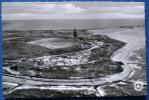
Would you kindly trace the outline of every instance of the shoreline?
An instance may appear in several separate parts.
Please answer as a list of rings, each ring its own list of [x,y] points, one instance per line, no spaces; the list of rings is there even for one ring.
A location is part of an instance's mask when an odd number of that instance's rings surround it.
[[[100,87],[104,84],[108,83],[112,83],[111,84],[116,81],[120,81],[122,80],[122,81],[126,80],[132,76],[134,72],[133,68],[129,66],[128,66],[127,62],[129,61],[127,61],[129,57],[127,56],[130,55],[130,52],[131,52],[133,51],[134,47],[129,46],[129,43],[128,43],[123,47],[114,52],[112,56],[111,57],[112,60],[115,61],[123,61],[124,65],[125,66],[122,66],[124,70],[122,72],[111,75],[108,75],[105,77],[97,79],[92,79],[91,81],[96,85],[102,85],[98,87]],[[85,83],[87,84],[94,85],[92,84],[89,82],[90,83]],[[123,58],[120,56],[124,56]],[[110,38],[114,39],[111,37],[110,37]],[[122,40],[120,39],[119,39],[120,41]],[[128,50],[129,50],[129,51],[125,51]],[[121,58],[123,59],[118,59]],[[81,80],[84,81],[86,80]],[[140,46],[139,44],[138,46]],[[127,52],[128,52],[129,52],[128,54]],[[59,80],[61,80],[60,78]],[[79,81],[78,79],[77,81]],[[88,81],[87,79],[86,81]],[[58,83],[57,81],[56,83]],[[82,84],[84,84],[83,82]],[[128,48],[129,47],[131,48]],[[125,55],[122,55],[123,54]],[[39,88],[40,90],[40,87]]]

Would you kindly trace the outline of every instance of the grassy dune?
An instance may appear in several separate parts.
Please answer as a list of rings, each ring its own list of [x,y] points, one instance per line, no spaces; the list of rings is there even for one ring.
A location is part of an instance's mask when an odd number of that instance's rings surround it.
[[[21,70],[18,69],[19,72],[20,70],[22,75],[31,75],[27,72],[31,71],[37,74],[33,75],[36,77],[53,78],[63,78],[76,77],[89,78],[100,77],[104,76],[108,74],[112,74],[123,71],[122,70],[121,65],[120,63],[112,62],[110,58],[113,53],[114,52],[118,49],[125,45],[125,43],[120,41],[114,40],[106,36],[98,35],[92,35],[88,36],[89,33],[85,30],[79,30],[78,32],[79,36],[77,37],[82,41],[86,41],[84,40],[90,41],[90,42],[95,40],[98,41],[104,42],[105,45],[104,45],[99,48],[93,49],[91,52],[89,60],[90,61],[96,60],[97,62],[93,64],[85,64],[76,66],[72,66],[67,68],[68,69],[63,69],[63,67],[67,67],[67,66],[60,67],[56,66],[52,68],[45,69],[46,68],[42,69],[35,68],[35,70],[32,66],[24,64],[18,66],[22,66]],[[3,55],[4,63],[21,58],[31,58],[43,56],[59,54],[81,51],[87,48],[83,48],[78,45],[74,45],[66,48],[54,49],[45,48],[45,47],[37,45],[29,44],[27,42],[41,39],[53,37],[68,38],[70,39],[72,36],[72,32],[67,30],[68,31],[63,30],[65,31],[26,31],[28,32],[22,31],[6,31],[4,32],[3,47]],[[86,45],[86,42],[82,42],[84,43],[79,43],[85,45]],[[13,39],[7,39],[10,37],[14,37]],[[16,38],[16,37],[18,37],[20,38]],[[16,68],[13,69],[16,70]],[[79,70],[76,69],[80,68],[79,69]],[[28,33],[31,32],[30,34]],[[6,72],[5,70],[4,73]]]

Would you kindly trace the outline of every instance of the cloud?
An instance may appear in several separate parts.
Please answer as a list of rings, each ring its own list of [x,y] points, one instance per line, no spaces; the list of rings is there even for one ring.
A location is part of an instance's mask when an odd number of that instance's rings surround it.
[[[81,8],[69,3],[70,4],[66,3],[67,4],[59,3],[54,3],[56,4],[52,3],[5,3],[3,4],[2,5],[2,9],[4,14],[11,13],[23,13],[21,12],[26,13],[79,13],[83,11],[85,11],[85,9]]]
[[[75,5],[71,4],[51,4],[44,7],[46,7],[45,11],[46,9],[50,12],[63,13],[79,13],[83,11],[84,11],[86,10],[80,7],[76,7]]]
[[[114,13],[109,13],[107,14],[101,14],[97,17],[103,19],[137,19],[144,18],[144,15],[138,15],[130,14],[120,13],[112,14]]]
[[[23,20],[42,19],[117,19],[140,18],[144,18],[144,5],[124,5],[126,6],[114,5],[115,6],[108,4],[110,5],[104,5],[100,6],[96,4],[95,6],[95,4],[91,6],[89,4],[83,3],[79,3],[79,5],[75,3],[43,3],[37,2],[39,3],[2,3],[2,19],[5,20]]]
[[[140,14],[144,14],[144,6],[119,6],[115,7],[91,7],[87,9],[90,10],[90,11],[96,13],[94,12],[98,13],[96,12],[101,13],[120,13],[133,14],[137,15]]]

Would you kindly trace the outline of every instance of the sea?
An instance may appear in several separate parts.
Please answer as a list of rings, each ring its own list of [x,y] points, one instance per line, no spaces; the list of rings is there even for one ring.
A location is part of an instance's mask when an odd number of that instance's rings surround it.
[[[144,19],[64,19],[59,19],[55,20],[55,19],[53,20],[2,20],[2,29],[5,30],[70,30],[75,28],[80,29],[95,29],[110,28],[122,26],[144,26]]]

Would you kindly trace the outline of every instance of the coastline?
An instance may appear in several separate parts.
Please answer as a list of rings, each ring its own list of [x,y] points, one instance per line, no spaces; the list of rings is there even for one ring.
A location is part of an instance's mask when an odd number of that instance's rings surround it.
[[[110,75],[108,75],[102,78],[97,79],[93,79],[90,81],[91,80],[85,80],[88,81],[85,83],[82,82],[84,81],[86,81],[84,80],[83,79],[81,83],[77,84],[78,85],[85,84],[94,85],[90,82],[92,81],[95,85],[101,85],[98,88],[99,93],[105,93],[104,90],[104,89],[99,88],[106,83],[114,84],[114,82],[119,81],[124,81],[131,77],[134,73],[134,69],[131,67],[127,65],[127,64],[129,60],[128,58],[129,58],[130,53],[132,53],[132,49],[134,49],[134,45],[132,48],[131,45],[133,44],[129,45],[129,42],[127,42],[127,44],[123,47],[117,50],[111,57],[112,60],[115,61],[121,61],[125,64],[122,66],[124,70],[121,72],[116,74]],[[71,81],[73,82],[68,81],[70,80],[66,81],[64,80],[63,84],[62,82],[63,86],[65,83],[65,85],[69,85],[73,83],[75,82]],[[60,82],[62,80],[58,80],[58,82],[56,82],[56,83],[61,84]],[[121,42],[122,40],[122,38],[116,38],[119,39]],[[113,36],[109,37],[112,38],[112,37]],[[123,57],[123,58],[121,57],[122,55]],[[54,83],[50,83],[52,84],[54,84]],[[22,87],[18,88],[21,89],[21,88]],[[138,47],[140,46],[139,44]],[[28,82],[30,83],[29,80]],[[49,84],[49,83],[45,83],[48,84]],[[5,75],[4,77],[6,77]],[[56,81],[55,79],[54,81]],[[79,81],[78,79],[77,81]],[[68,83],[70,82],[70,84]],[[131,48],[128,48],[129,47]],[[129,50],[131,51],[128,51]],[[40,87],[39,88],[40,90]]]
[[[134,83],[139,80],[142,84],[146,85],[147,84],[146,79],[146,77],[147,76],[139,77],[135,74],[137,73],[141,73],[140,74],[143,72],[146,72],[145,68],[140,65],[143,64],[143,63],[138,60],[131,60],[130,58],[135,55],[136,55],[135,50],[139,50],[141,48],[145,49],[145,34],[143,27],[142,29],[138,28],[139,29],[135,28],[137,29],[132,29],[122,30],[120,33],[119,31],[117,32],[109,33],[107,32],[111,30],[107,30],[104,33],[104,29],[103,31],[99,30],[91,30],[88,32],[93,32],[95,34],[105,35],[110,37],[110,38],[125,42],[126,44],[125,46],[117,50],[111,57],[112,60],[115,61],[119,61],[123,62],[124,65],[122,66],[123,68],[123,72],[112,75],[108,75],[105,79],[110,82],[110,81],[112,82],[114,80],[118,80],[118,79],[124,82],[125,83],[116,83],[115,86],[117,86],[117,84],[124,84],[122,85],[126,84],[126,85],[130,82],[129,86],[130,85],[136,84]],[[133,91],[139,95],[140,95],[143,93],[139,94],[140,92],[137,91]],[[143,91],[145,94],[146,88],[145,86]],[[113,85],[108,85],[111,86]],[[144,35],[142,35],[143,33]],[[138,53],[137,55],[139,55]],[[143,59],[142,57],[141,59]],[[143,62],[145,62],[144,60]],[[108,95],[110,95],[109,93]]]

